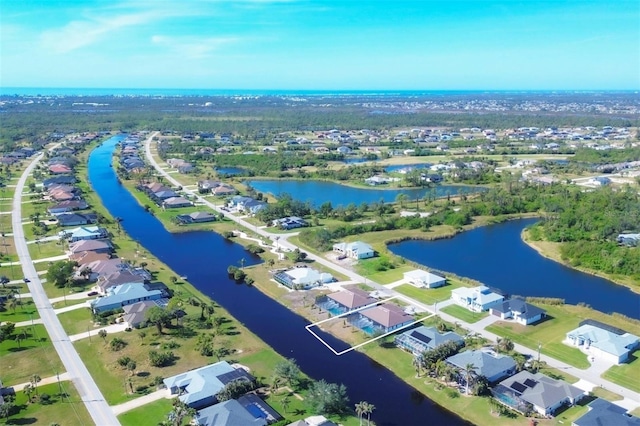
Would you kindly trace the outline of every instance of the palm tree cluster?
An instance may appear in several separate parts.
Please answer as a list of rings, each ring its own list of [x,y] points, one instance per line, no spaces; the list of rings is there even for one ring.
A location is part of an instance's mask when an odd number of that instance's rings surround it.
[[[361,401],[355,405],[355,409],[357,416],[358,414],[359,421],[360,426],[362,426],[363,416],[366,415],[367,417],[367,425],[370,426],[370,417],[372,413],[376,407],[372,404],[371,404],[366,401]]]

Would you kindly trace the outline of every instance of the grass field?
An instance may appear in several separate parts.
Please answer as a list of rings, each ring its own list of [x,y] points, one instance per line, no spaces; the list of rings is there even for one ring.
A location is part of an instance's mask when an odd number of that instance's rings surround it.
[[[0,323],[5,322],[9,322],[16,323],[33,319],[39,319],[39,314],[31,298],[16,299],[19,304],[15,310],[9,308],[7,304],[5,304],[4,311],[0,311]]]
[[[623,386],[636,392],[640,392],[640,350],[636,350],[631,356],[631,363],[613,366],[602,375],[602,377],[619,385]]]
[[[451,290],[461,287],[462,283],[458,280],[448,279],[445,286],[431,289],[423,288],[418,288],[410,284],[404,284],[394,288],[395,290],[406,296],[414,299],[420,302],[431,305],[437,302],[441,302],[449,299],[451,294]]]
[[[35,326],[21,327],[15,329],[14,336],[24,331],[26,334],[26,339],[21,341],[19,346],[15,339],[11,339],[0,342],[0,351],[2,381],[5,386],[10,385],[28,382],[31,375],[37,374],[44,378],[45,377],[53,376],[58,372],[64,371],[62,364],[57,355],[43,325],[37,323]]]
[[[72,382],[66,381],[60,383],[60,387],[57,383],[46,385],[38,386],[38,393],[41,395],[46,393],[51,396],[50,403],[46,404],[42,404],[37,402],[29,403],[27,395],[22,392],[18,392],[15,397],[15,403],[19,411],[10,416],[6,424],[23,425],[31,424],[44,425],[58,424],[68,426],[76,425],[80,426],[93,424],[93,421]]]
[[[478,321],[487,316],[488,316],[488,312],[481,312],[479,313],[470,311],[467,309],[457,305],[450,305],[441,309],[441,311],[451,315],[459,319],[468,323],[474,323]]]
[[[167,415],[172,409],[172,399],[160,399],[122,414],[118,416],[118,419],[123,426],[156,425],[167,419]]]
[[[93,323],[91,311],[87,308],[80,308],[59,314],[58,317],[64,329],[69,336],[85,332],[89,329],[93,329]]]

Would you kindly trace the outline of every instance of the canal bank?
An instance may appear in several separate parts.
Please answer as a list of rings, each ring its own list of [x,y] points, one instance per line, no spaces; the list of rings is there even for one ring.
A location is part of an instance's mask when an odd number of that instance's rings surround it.
[[[309,322],[252,287],[235,284],[227,275],[226,269],[229,264],[237,264],[239,260],[251,256],[241,246],[229,242],[213,232],[201,231],[174,234],[168,233],[157,219],[146,212],[123,186],[119,185],[114,171],[109,165],[117,139],[110,139],[91,153],[89,160],[89,175],[94,189],[112,216],[122,218],[122,228],[134,239],[181,276],[188,276],[190,282],[200,291],[220,304],[254,333],[283,356],[295,358],[304,372],[314,379],[322,378],[330,382],[345,383],[352,403],[365,400],[378,407],[374,415],[377,424],[400,425],[445,424],[464,424],[463,420],[426,399],[416,401],[415,390],[389,371],[381,367],[362,354],[355,351],[337,358],[303,328]],[[327,334],[322,337],[336,347],[343,347],[344,343]]]

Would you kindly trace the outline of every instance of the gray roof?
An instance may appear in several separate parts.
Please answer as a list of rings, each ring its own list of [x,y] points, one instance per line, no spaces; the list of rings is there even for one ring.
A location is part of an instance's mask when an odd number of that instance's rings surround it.
[[[589,411],[581,417],[572,422],[574,426],[604,426],[608,425],[625,426],[640,426],[640,418],[626,414],[627,410],[624,408],[602,399],[597,398],[588,405]]]
[[[198,411],[196,418],[197,424],[203,426],[251,426],[249,425],[263,426],[267,425],[267,421],[263,418],[256,418],[244,407],[236,400],[231,399],[224,402],[213,405]]]
[[[504,386],[516,392],[522,400],[541,408],[548,409],[555,406],[559,403],[568,399],[572,400],[579,399],[584,393],[584,391],[563,381],[553,379],[541,373],[532,374],[527,371],[522,371],[517,374],[502,381],[500,385]]]
[[[528,319],[533,318],[541,314],[545,313],[545,311],[533,305],[527,303],[521,299],[515,298],[507,300],[502,303],[492,307],[491,309],[495,311],[504,313],[511,312],[518,312],[522,318]]]
[[[403,336],[406,338],[419,341],[425,344],[428,348],[433,349],[447,342],[452,341],[458,343],[464,342],[463,338],[454,332],[449,331],[442,334],[437,331],[434,327],[429,327],[421,326],[404,332],[399,336]]]
[[[516,363],[511,357],[504,355],[488,351],[476,350],[471,350],[457,354],[446,359],[447,362],[459,368],[463,368],[468,364],[472,364],[475,366],[474,370],[477,375],[481,375],[489,378],[516,367]]]

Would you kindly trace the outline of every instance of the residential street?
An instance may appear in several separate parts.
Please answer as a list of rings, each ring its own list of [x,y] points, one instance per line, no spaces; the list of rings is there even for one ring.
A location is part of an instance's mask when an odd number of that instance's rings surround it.
[[[102,395],[63,328],[48,299],[30,256],[26,242],[21,218],[22,200],[22,194],[27,178],[43,155],[41,152],[25,170],[18,182],[13,200],[12,221],[15,245],[24,276],[30,280],[28,287],[34,302],[51,340],[67,372],[79,393],[82,400],[96,425],[103,425],[110,426],[120,424]]]
[[[588,382],[594,386],[599,386],[623,396],[623,400],[613,402],[628,409],[640,408],[640,393],[629,390],[600,377],[605,370],[602,366],[596,363],[586,370],[581,370],[554,359],[545,355],[541,355],[540,359],[544,361],[550,366],[566,372],[581,379],[582,383]],[[425,310],[432,312],[436,312],[435,305],[426,305],[402,295],[391,288],[372,281],[323,257],[307,252],[307,258],[311,259],[350,278],[351,280],[364,283],[387,295],[400,297]],[[288,241],[288,237],[296,234],[274,234],[267,232],[264,228],[258,227],[228,213],[201,196],[195,190],[183,189],[201,203],[224,215],[240,225],[270,239],[279,247],[286,250],[293,250],[298,247]],[[453,323],[457,323],[471,332],[477,333],[494,342],[499,337],[483,329],[492,322],[493,318],[488,318],[477,323],[470,324],[445,313],[437,312],[444,320]],[[145,140],[145,151],[147,160],[165,179],[175,186],[181,187],[184,186],[166,171],[162,169],[152,156],[150,144],[153,138],[159,134],[155,132]],[[520,345],[516,344],[515,349],[523,354],[537,357],[537,351]],[[445,305],[440,303],[440,307]]]

